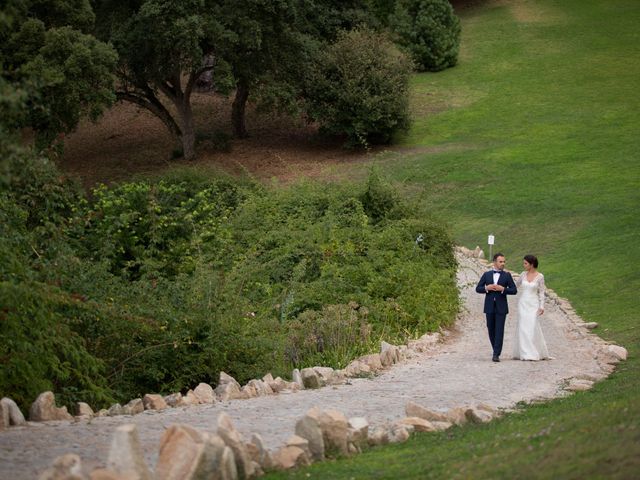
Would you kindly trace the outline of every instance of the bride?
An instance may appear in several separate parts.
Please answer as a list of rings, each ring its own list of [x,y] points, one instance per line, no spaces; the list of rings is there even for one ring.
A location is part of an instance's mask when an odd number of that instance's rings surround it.
[[[534,255],[525,255],[523,262],[524,270],[517,281],[518,293],[518,320],[516,328],[514,347],[514,358],[522,360],[541,360],[550,358],[546,344],[539,321],[539,316],[544,313],[545,284],[543,274],[537,271],[538,261]]]

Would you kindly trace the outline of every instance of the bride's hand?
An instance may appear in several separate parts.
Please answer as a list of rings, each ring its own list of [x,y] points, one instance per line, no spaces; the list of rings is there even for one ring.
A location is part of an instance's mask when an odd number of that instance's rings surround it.
[[[537,314],[539,316],[543,315],[544,311],[544,310],[545,309],[542,308],[538,309]]]

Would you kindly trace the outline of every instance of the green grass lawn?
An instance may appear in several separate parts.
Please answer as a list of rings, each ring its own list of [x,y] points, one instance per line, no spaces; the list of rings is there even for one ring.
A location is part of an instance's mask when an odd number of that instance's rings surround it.
[[[463,40],[459,66],[441,73],[416,75],[413,86],[416,121],[402,142],[416,153],[386,156],[380,164],[396,180],[425,187],[424,201],[449,221],[459,244],[485,247],[487,233],[496,234],[497,248],[507,254],[508,268],[519,271],[522,254],[537,253],[549,286],[570,300],[585,320],[599,322],[598,335],[627,347],[631,358],[591,391],[542,405],[535,405],[486,426],[460,428],[439,434],[417,435],[405,444],[376,449],[351,459],[317,464],[307,469],[271,475],[267,478],[640,478],[640,301],[640,276],[637,265],[640,255],[640,1],[634,0],[525,0],[509,2],[487,2],[462,12]]]

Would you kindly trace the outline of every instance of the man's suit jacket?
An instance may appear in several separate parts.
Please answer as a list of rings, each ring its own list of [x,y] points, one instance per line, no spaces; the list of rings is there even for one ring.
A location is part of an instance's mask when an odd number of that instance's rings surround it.
[[[518,292],[516,286],[510,273],[502,270],[497,283],[505,288],[504,292],[485,291],[486,285],[494,284],[493,275],[493,270],[489,270],[482,275],[477,285],[476,290],[477,293],[485,294],[484,313],[496,313],[505,315],[509,312],[507,299],[507,295],[514,295]]]

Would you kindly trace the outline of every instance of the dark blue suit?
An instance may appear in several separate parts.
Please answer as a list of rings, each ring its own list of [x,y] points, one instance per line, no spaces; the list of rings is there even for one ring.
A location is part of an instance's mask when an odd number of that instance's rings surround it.
[[[493,275],[495,271],[491,270],[484,273],[477,284],[476,291],[478,293],[485,294],[484,309],[487,320],[487,326],[494,357],[499,357],[501,353],[503,344],[505,320],[509,310],[508,308],[507,295],[514,295],[518,292],[516,286],[510,273],[503,271],[500,272],[497,284],[505,288],[504,292],[486,291],[486,286],[494,283]]]

